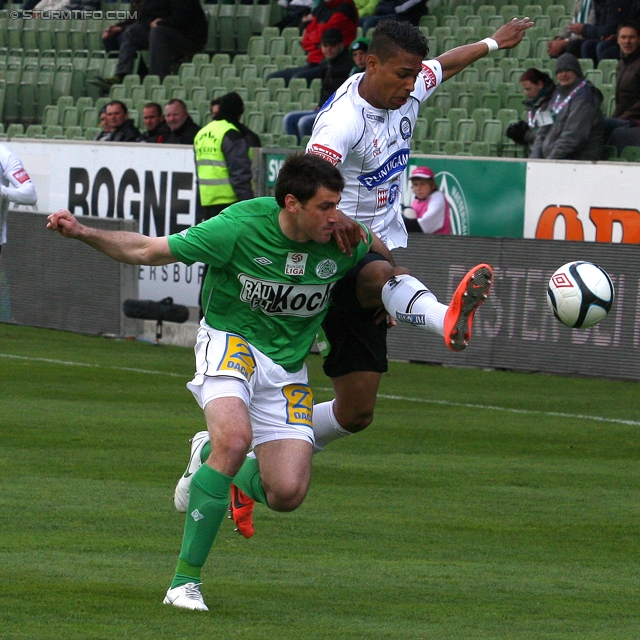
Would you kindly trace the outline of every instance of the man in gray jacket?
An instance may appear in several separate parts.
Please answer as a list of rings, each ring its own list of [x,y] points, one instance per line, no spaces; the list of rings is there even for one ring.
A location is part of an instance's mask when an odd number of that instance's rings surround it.
[[[565,53],[558,58],[556,69],[557,87],[551,99],[549,107],[554,121],[550,127],[542,128],[537,132],[529,158],[566,159],[596,161],[602,158],[604,139],[604,117],[601,109],[602,93],[585,78],[577,58],[571,54]]]

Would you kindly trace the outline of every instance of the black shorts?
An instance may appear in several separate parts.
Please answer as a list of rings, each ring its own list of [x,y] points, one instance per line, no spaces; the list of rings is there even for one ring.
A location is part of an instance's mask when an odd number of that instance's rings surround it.
[[[338,282],[332,290],[329,310],[322,326],[331,349],[324,361],[323,368],[326,375],[333,378],[357,371],[386,372],[388,368],[387,360],[386,337],[387,329],[385,320],[376,325],[373,319],[378,309],[364,309],[358,302],[356,292],[357,277],[363,267],[373,261],[387,259],[376,253],[369,253]]]

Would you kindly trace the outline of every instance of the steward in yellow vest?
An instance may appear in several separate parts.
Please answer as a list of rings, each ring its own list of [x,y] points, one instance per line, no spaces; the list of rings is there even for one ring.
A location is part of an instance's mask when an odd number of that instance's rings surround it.
[[[252,177],[249,145],[243,135],[235,125],[224,119],[217,119],[200,129],[194,140],[194,146],[200,201],[203,211],[203,220],[212,217],[231,204],[254,197],[251,182]]]

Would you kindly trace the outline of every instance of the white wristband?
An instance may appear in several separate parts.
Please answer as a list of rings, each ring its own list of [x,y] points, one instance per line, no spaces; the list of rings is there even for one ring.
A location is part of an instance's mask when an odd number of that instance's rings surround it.
[[[488,52],[490,53],[499,50],[499,47],[498,42],[491,38],[486,38],[482,40],[479,42],[486,44],[488,48]]]

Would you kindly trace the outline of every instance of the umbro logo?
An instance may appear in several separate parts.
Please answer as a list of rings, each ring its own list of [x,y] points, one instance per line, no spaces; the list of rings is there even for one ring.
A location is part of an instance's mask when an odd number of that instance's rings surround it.
[[[255,262],[263,266],[266,266],[270,264],[274,264],[268,258],[264,257],[258,257],[253,259]]]
[[[191,516],[196,522],[204,519],[206,517],[197,510],[199,509],[193,509],[195,510],[191,512]]]

